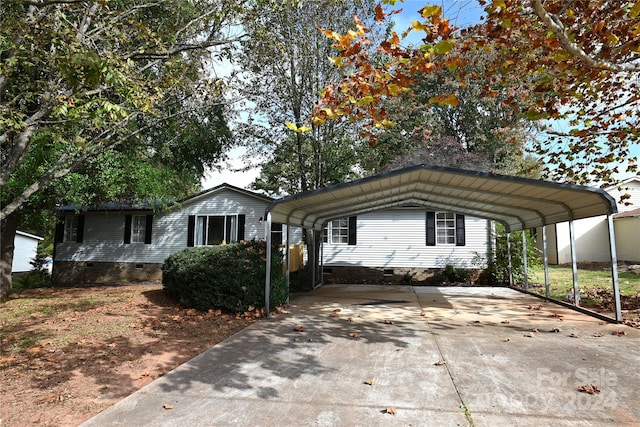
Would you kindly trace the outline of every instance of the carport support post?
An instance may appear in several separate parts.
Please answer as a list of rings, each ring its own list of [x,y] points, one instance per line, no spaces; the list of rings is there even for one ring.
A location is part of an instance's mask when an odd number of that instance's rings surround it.
[[[289,238],[290,226],[288,222],[285,226],[286,233],[285,246],[285,261],[286,265],[285,274],[285,281],[287,296],[286,303],[289,304],[290,284],[290,240]]]
[[[529,290],[528,275],[528,268],[527,251],[527,247],[526,230],[524,229],[521,231],[522,235],[522,242],[523,258],[524,278],[524,282],[525,290],[527,291]]]
[[[315,289],[316,281],[316,275],[317,267],[315,243],[315,230],[312,229],[308,235],[311,241],[309,247],[311,249],[309,252],[310,257],[309,262],[311,266],[311,273],[312,289]]]
[[[613,217],[610,213],[607,217],[611,259],[612,266],[611,266],[613,289],[614,296],[616,321],[622,322],[621,304],[618,273],[617,264],[617,255],[615,235],[615,231],[613,221]]]
[[[546,226],[542,226],[543,253],[544,272],[545,280],[545,296],[550,299],[550,284],[549,275],[548,256],[547,243]]]
[[[272,256],[271,249],[271,243],[272,239],[271,232],[271,214],[270,212],[266,214],[265,229],[266,251],[266,267],[265,290],[265,316],[268,317],[270,310],[270,297],[271,275],[271,260]]]
[[[573,219],[569,221],[570,240],[570,244],[572,263],[573,286],[574,298],[574,304],[579,307],[580,301],[580,296],[578,283],[577,266],[577,258],[575,242],[575,234],[574,223]]]
[[[513,276],[512,265],[511,248],[511,244],[510,240],[511,234],[510,232],[507,232],[507,246],[508,268],[508,272],[509,286],[513,286]]]

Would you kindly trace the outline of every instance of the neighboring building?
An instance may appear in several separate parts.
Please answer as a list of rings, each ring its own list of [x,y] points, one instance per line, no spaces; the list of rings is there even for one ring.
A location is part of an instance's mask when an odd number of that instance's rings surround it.
[[[14,252],[12,266],[12,273],[16,273],[27,272],[33,269],[31,263],[37,255],[37,247],[39,242],[44,238],[20,231],[17,231],[14,241]]]
[[[623,181],[620,185],[609,187],[605,189],[616,201],[620,200],[621,195],[629,193],[631,205],[618,204],[618,213],[613,216],[616,242],[617,257],[619,261],[631,263],[640,263],[640,209],[640,177],[636,176]],[[576,256],[577,262],[611,262],[608,240],[608,228],[606,216],[598,216],[574,221]],[[569,223],[564,222],[547,226],[547,248],[549,260],[549,264],[566,264],[571,263],[571,254],[569,228]],[[542,241],[538,239],[537,246],[542,250]]]
[[[92,283],[134,280],[160,280],[163,261],[171,254],[191,246],[213,245],[241,240],[264,239],[265,226],[262,222],[266,207],[274,200],[264,195],[223,184],[177,203],[166,210],[154,213],[152,206],[134,206],[111,203],[79,212],[73,207],[62,208],[63,220],[57,228],[53,278],[54,283]],[[397,276],[409,272],[419,278],[433,269],[441,269],[448,263],[461,268],[479,267],[473,262],[486,256],[488,237],[488,221],[447,212],[427,212],[424,208],[409,207],[376,211],[352,217],[333,220],[327,226],[324,238],[322,259],[325,273],[337,277],[342,273],[355,277],[354,268],[368,280],[390,275]],[[286,238],[279,223],[272,226],[274,243],[284,242]],[[300,243],[302,234],[300,228],[291,228],[289,244]]]

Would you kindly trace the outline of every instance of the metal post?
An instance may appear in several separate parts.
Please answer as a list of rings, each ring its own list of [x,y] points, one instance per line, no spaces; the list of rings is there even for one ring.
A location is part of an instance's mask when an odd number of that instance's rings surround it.
[[[542,227],[543,251],[544,274],[545,278],[545,296],[550,299],[550,286],[549,273],[548,258],[547,243],[546,226]]]
[[[576,306],[580,306],[580,295],[578,283],[577,268],[577,257],[575,243],[575,236],[574,221],[570,219],[569,223],[570,239],[570,245],[572,262],[573,284],[573,301]]]
[[[286,266],[285,271],[285,281],[287,296],[286,303],[289,304],[290,300],[290,241],[289,237],[290,231],[290,226],[288,222],[285,226],[286,233],[285,246],[285,262]]]
[[[271,257],[272,259],[271,246],[272,239],[271,232],[271,213],[267,213],[266,218],[265,227],[266,249],[266,268],[265,291],[265,316],[268,317],[270,310],[270,297],[271,275]]]
[[[320,248],[319,252],[320,262],[320,284],[324,284],[324,238],[322,238],[322,232],[320,232],[320,238],[319,236],[320,242]],[[324,231],[324,226],[323,229]]]
[[[508,265],[509,285],[509,286],[513,286],[513,276],[512,265],[511,248],[511,244],[510,239],[511,233],[507,231],[507,249]]]
[[[309,256],[309,262],[311,267],[311,271],[312,289],[315,289],[316,279],[316,261],[315,238],[315,230],[312,229],[310,233],[310,240],[309,249],[310,247]]]
[[[619,282],[617,264],[617,254],[615,236],[615,232],[613,220],[613,216],[609,214],[607,218],[609,237],[611,260],[611,266],[613,289],[615,303],[616,321],[622,322],[621,302],[620,295]]]
[[[527,251],[527,247],[526,230],[524,229],[521,231],[522,235],[522,243],[523,257],[524,279],[524,286],[526,291],[530,290],[529,289],[528,276],[528,268]]]

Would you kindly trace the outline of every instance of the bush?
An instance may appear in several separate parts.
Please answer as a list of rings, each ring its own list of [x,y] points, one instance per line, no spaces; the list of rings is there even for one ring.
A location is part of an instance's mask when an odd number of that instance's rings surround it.
[[[183,305],[201,310],[217,308],[235,312],[247,311],[251,307],[260,308],[264,307],[264,293],[266,273],[266,242],[253,240],[225,245],[193,248],[189,248],[168,257],[163,264],[163,285],[165,293],[169,296],[180,301]],[[286,301],[285,281],[282,266],[282,254],[275,247],[272,252],[270,306],[274,307]]]

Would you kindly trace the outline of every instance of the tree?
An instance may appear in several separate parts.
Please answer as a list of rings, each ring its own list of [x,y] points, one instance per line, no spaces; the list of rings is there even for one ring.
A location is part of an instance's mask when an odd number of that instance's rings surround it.
[[[248,166],[262,166],[261,175],[252,186],[276,194],[304,191],[335,183],[356,176],[357,150],[353,140],[359,135],[354,124],[345,123],[319,127],[311,125],[305,133],[302,125],[311,114],[320,92],[327,83],[338,80],[340,73],[327,58],[337,53],[317,27],[331,25],[346,31],[354,13],[367,14],[373,2],[369,1],[318,0],[306,2],[254,2],[252,13],[247,14],[243,26],[248,37],[243,43],[243,53],[238,62],[246,73],[241,82],[241,91],[250,104],[248,123],[242,126],[241,132],[247,151]]]
[[[489,74],[475,77],[487,82],[482,96],[493,97],[497,92],[492,85],[511,86],[515,94],[501,103],[530,120],[550,119],[570,121],[571,130],[538,141],[533,151],[549,160],[553,167],[545,172],[557,179],[574,182],[600,181],[604,185],[612,181],[612,174],[617,171],[616,162],[628,161],[628,172],[636,172],[636,159],[630,156],[629,148],[640,139],[640,101],[638,83],[640,68],[640,2],[580,1],[558,0],[494,0],[486,3],[486,20],[475,27],[460,31],[443,18],[439,6],[426,6],[420,11],[423,21],[415,22],[409,30],[424,33],[423,44],[416,49],[402,47],[400,35],[394,32],[378,48],[388,56],[382,64],[372,61],[368,53],[356,47],[370,43],[368,28],[360,23],[349,33],[326,32],[341,52],[336,61],[341,67],[352,67],[354,71],[337,84],[328,86],[313,122],[320,125],[332,117],[368,117],[368,132],[372,145],[376,143],[378,130],[393,125],[387,117],[384,101],[409,91],[418,75],[428,75],[444,68],[458,71],[455,81],[464,85],[466,55],[492,53],[494,62],[488,67]],[[430,99],[435,105],[458,106],[460,102],[455,90]],[[388,20],[390,15],[378,5],[377,20]]]
[[[126,2],[35,1],[5,0],[0,11],[0,160],[2,250],[0,299],[6,297],[11,285],[10,274],[15,229],[20,221],[33,222],[28,214],[52,207],[54,201],[69,201],[87,205],[104,197],[166,197],[178,189],[193,188],[203,167],[199,160],[211,165],[221,154],[222,138],[216,142],[192,141],[192,131],[210,128],[208,135],[226,136],[219,81],[201,78],[212,57],[225,56],[236,38],[222,37],[222,32],[240,7],[234,2],[220,3],[207,1],[183,2],[175,0],[152,2],[142,0]],[[189,155],[190,148],[198,146],[200,150]]]

